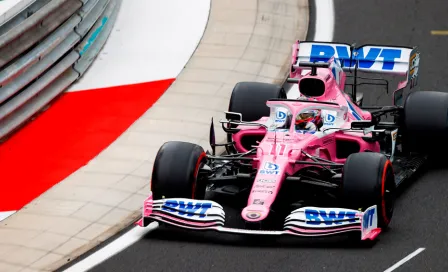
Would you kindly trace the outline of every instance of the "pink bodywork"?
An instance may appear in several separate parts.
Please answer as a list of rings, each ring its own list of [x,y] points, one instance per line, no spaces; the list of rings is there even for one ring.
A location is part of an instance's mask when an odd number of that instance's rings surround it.
[[[301,150],[318,157],[338,163],[344,163],[347,158],[337,158],[336,153],[336,141],[353,141],[358,143],[360,147],[359,152],[369,151],[380,152],[379,143],[371,143],[361,139],[372,135],[356,132],[351,132],[336,130],[325,135],[321,135],[297,133],[294,128],[294,121],[290,128],[289,132],[283,133],[268,131],[263,127],[243,126],[237,127],[242,130],[232,136],[236,144],[236,148],[240,153],[249,151],[241,144],[242,138],[251,135],[265,136],[259,144],[253,165],[258,169],[246,207],[242,211],[241,215],[245,220],[253,222],[265,219],[268,215],[272,204],[276,198],[286,175],[292,175],[302,168],[310,165],[295,164],[295,160],[312,161],[301,153]],[[296,101],[268,101],[266,105],[283,105],[289,108],[294,117],[304,109],[314,106],[320,108],[324,106],[329,109],[341,110],[341,106],[348,108],[344,124],[339,128],[351,128],[351,121],[362,120],[371,120],[371,112],[363,111],[353,102],[348,94],[344,93],[341,89],[345,84],[345,73],[341,70],[338,85],[330,68],[317,68],[317,77],[325,82],[326,91],[321,97],[313,97],[312,100],[337,103],[337,105],[329,104],[325,105],[317,103]],[[310,77],[309,73],[303,73],[300,69],[290,74],[297,79]],[[278,170],[271,166],[271,174],[263,173],[266,163],[273,163],[279,166]],[[263,123],[269,118],[265,117],[258,121]],[[276,144],[274,149],[274,141]],[[277,174],[273,174],[277,170]]]

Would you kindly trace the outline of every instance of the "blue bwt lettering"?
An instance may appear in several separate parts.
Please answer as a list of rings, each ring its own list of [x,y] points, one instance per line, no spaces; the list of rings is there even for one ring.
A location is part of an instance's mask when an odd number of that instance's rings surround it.
[[[375,213],[375,209],[373,209],[366,211],[366,212],[363,216],[363,228],[365,229],[371,227],[373,223],[373,217]]]
[[[327,225],[331,225],[336,224],[338,225],[344,223],[340,221],[345,219],[349,219],[346,221],[350,223],[355,223],[356,221],[356,212],[351,212],[339,211],[339,213],[336,212],[338,211],[329,211],[328,213],[324,210],[305,209],[305,213],[306,219],[307,220],[307,224],[314,225],[318,225],[324,223]]]
[[[206,211],[211,208],[212,208],[212,204],[208,202],[189,202],[185,203],[184,201],[170,200],[166,200],[162,206],[162,210],[165,211],[172,213],[176,213],[180,215],[186,215],[190,217],[194,216],[196,211],[201,210],[198,217],[202,218],[206,216]]]
[[[279,174],[279,171],[269,170],[261,170],[260,173],[266,175],[275,175]]]
[[[348,48],[344,46],[318,45],[312,45],[310,57],[310,62],[328,62],[334,55],[336,59],[343,61],[343,67],[354,67],[356,63],[355,60],[358,60],[358,67],[361,68],[368,69],[372,67],[377,60],[381,57],[383,62],[382,70],[393,70],[395,63],[395,59],[399,59],[401,57],[402,51],[401,49],[397,49],[376,47],[371,47],[369,51],[365,53],[365,48],[360,48],[356,50],[353,55],[352,63],[350,63],[350,52]],[[335,55],[337,52],[337,58]]]
[[[280,168],[279,165],[273,163],[267,162],[264,165],[264,169],[260,170],[260,173],[263,174],[272,175],[276,175],[280,173],[279,168]]]
[[[380,56],[384,58],[383,70],[393,70],[394,66],[394,61],[396,58],[400,58],[401,56],[402,51],[398,49],[383,49]]]

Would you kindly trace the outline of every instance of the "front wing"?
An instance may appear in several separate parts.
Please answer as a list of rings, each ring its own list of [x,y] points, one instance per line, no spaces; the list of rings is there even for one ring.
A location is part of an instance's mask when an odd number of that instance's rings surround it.
[[[211,230],[222,232],[240,234],[273,235],[292,235],[306,237],[323,236],[334,235],[349,232],[361,232],[360,239],[365,240],[369,239],[373,241],[381,231],[377,226],[377,206],[371,206],[363,212],[355,210],[340,208],[303,207],[295,210],[285,218],[283,229],[278,231],[264,230],[256,230],[240,229],[224,227],[225,223],[225,212],[222,206],[214,201],[206,200],[197,200],[182,198],[169,198],[158,200],[153,200],[151,193],[148,198],[144,201],[142,217],[136,224],[142,227],[146,227],[150,222],[155,221],[186,229],[199,230]]]

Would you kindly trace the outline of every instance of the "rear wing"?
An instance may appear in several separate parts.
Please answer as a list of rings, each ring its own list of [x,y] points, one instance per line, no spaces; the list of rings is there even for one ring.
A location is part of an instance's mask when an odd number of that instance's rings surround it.
[[[322,42],[305,42],[298,43],[295,67],[299,67],[299,62],[329,62],[333,56],[339,63],[343,70],[350,71],[356,70],[361,71],[378,73],[393,74],[407,76],[408,81],[414,82],[418,76],[419,58],[420,54],[416,48],[395,46],[371,45],[364,45],[359,47],[355,47],[351,45],[342,43]]]

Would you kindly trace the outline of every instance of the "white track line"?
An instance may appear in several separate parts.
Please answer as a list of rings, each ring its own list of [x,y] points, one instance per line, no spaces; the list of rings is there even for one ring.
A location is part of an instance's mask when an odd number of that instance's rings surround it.
[[[419,248],[412,253],[407,256],[392,266],[383,272],[390,272],[396,269],[414,257],[426,249],[424,248]]]
[[[0,212],[0,221],[1,221],[7,218],[16,212],[17,211],[7,211],[5,212]]]
[[[322,41],[329,42],[333,41],[334,31],[335,25],[335,21],[334,0],[315,0],[315,21],[316,19],[315,26],[314,41]]]
[[[158,223],[154,222],[144,228],[137,226],[133,228],[103,248],[102,248],[91,255],[72,266],[63,271],[65,272],[83,272],[88,270],[92,268],[113,256],[140,240],[143,236],[150,232],[158,227]]]

